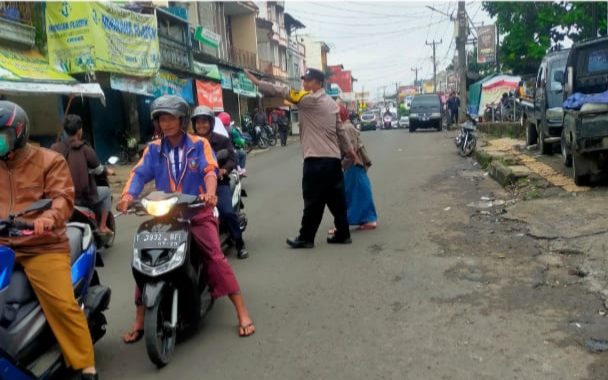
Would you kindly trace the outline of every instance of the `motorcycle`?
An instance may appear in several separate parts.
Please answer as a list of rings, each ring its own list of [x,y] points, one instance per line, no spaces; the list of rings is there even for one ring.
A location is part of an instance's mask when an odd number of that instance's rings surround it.
[[[459,133],[455,139],[455,143],[458,149],[459,154],[464,157],[468,156],[475,150],[476,144],[477,139],[475,134],[476,128],[476,122],[471,116],[467,114],[469,120],[461,124]]]
[[[116,231],[116,225],[114,216],[110,211],[108,214],[106,226],[112,231],[112,234],[100,234],[98,228],[100,221],[100,217],[91,209],[85,206],[75,205],[73,213],[69,221],[88,224],[93,232],[94,237],[97,248],[110,248],[114,243]],[[103,174],[95,175],[95,181],[98,186],[103,186],[110,187],[108,178],[105,172]],[[113,165],[119,161],[118,157],[113,156],[108,159],[108,164]]]
[[[0,245],[0,380],[28,380],[52,378],[65,369],[63,355],[47,323],[43,312],[22,268],[15,265],[15,252],[9,247]],[[85,313],[93,343],[97,342],[105,334],[107,322],[103,312],[108,308],[111,296],[111,290],[100,283],[95,266],[99,261],[91,230],[87,224],[77,223],[67,223],[67,233],[69,240],[71,260],[71,277],[77,301]],[[45,211],[51,207],[51,200],[46,199],[34,203],[21,213],[10,215],[8,219],[0,221],[0,236],[24,236],[33,234],[33,225],[17,219],[29,213]]]
[[[245,232],[248,222],[247,216],[243,210],[245,206],[241,198],[247,196],[246,190],[242,188],[242,183],[239,174],[233,170],[229,175],[230,187],[232,195],[232,205],[234,213],[238,216],[241,232]],[[220,240],[223,246],[230,246],[233,244],[227,226],[220,222]]]
[[[155,191],[151,193],[140,201],[134,203],[132,209],[138,215],[149,215],[153,217],[140,225],[134,239],[132,270],[135,280],[142,292],[142,298],[145,309],[144,326],[144,338],[149,359],[159,368],[165,366],[171,361],[178,336],[187,336],[192,334],[200,321],[210,310],[213,304],[209,287],[206,281],[206,268],[196,245],[191,240],[190,221],[184,217],[188,212],[204,205],[197,196],[178,193],[167,193]]]
[[[269,125],[267,124],[262,127],[263,131],[267,140],[269,146],[275,146],[277,142],[277,137],[274,129]]]
[[[257,147],[261,149],[265,149],[269,147],[269,142],[266,131],[263,126],[251,124],[251,128],[248,132],[251,137],[253,142]]]
[[[385,115],[383,118],[383,129],[391,129],[392,127],[392,116],[388,115]]]

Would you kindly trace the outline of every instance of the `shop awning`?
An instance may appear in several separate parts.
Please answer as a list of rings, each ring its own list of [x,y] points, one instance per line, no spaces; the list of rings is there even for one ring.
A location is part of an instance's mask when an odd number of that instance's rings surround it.
[[[105,106],[105,98],[102,88],[96,83],[80,83],[70,76],[51,67],[46,59],[36,50],[19,50],[6,47],[0,47],[0,93],[10,95],[47,95],[51,94],[64,95],[83,96],[99,98]]]

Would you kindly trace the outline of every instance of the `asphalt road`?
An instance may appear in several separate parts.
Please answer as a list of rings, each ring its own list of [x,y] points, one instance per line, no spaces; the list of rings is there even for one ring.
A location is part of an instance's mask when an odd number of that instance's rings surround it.
[[[457,257],[442,257],[442,248],[433,237],[443,233],[442,215],[450,215],[450,221],[467,222],[466,206],[455,207],[463,202],[463,190],[441,180],[453,178],[462,167],[473,168],[472,161],[459,158],[449,134],[436,132],[396,130],[364,132],[363,137],[373,162],[370,172],[379,219],[379,228],[374,231],[354,232],[351,246],[330,246],[325,243],[325,232],[333,225],[327,210],[313,250],[289,250],[284,239],[297,233],[302,209],[300,185],[302,159],[296,142],[285,148],[277,147],[250,160],[245,186],[250,196],[245,199],[249,225],[245,236],[251,258],[241,261],[229,254],[257,328],[256,334],[248,338],[238,338],[234,311],[228,299],[219,300],[194,337],[177,347],[173,361],[160,371],[148,359],[143,342],[127,346],[121,342],[121,334],[130,327],[134,313],[132,300],[133,286],[130,270],[132,237],[140,219],[130,216],[119,219],[116,245],[105,254],[106,267],[101,270],[102,281],[111,286],[113,291],[107,335],[96,345],[97,364],[102,379],[482,379],[579,378],[581,367],[590,360],[577,351],[549,365],[543,358],[553,352],[543,337],[555,327],[543,319],[537,320],[524,309],[513,311],[510,306],[499,313],[480,313],[474,308],[484,301],[479,282],[457,281],[445,274],[459,262]],[[479,199],[476,193],[467,197]]]

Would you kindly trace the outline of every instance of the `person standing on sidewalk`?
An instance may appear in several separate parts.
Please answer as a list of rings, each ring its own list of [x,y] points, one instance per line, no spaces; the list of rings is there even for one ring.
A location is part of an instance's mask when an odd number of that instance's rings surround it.
[[[281,145],[282,146],[286,146],[287,144],[287,139],[289,132],[289,120],[284,110],[279,117],[278,120],[278,128],[280,137]]]
[[[245,71],[249,79],[265,94],[272,96],[280,96],[298,104],[301,130],[300,136],[304,159],[302,186],[304,202],[304,210],[299,235],[295,238],[286,240],[291,248],[314,248],[314,240],[323,215],[326,204],[334,217],[335,234],[326,238],[329,244],[351,244],[348,221],[343,177],[341,167],[341,151],[345,153],[356,162],[360,162],[350,143],[339,117],[338,106],[334,100],[325,93],[324,86],[325,76],[320,70],[308,69],[302,78],[304,90],[310,93],[303,96],[298,96],[286,86],[276,85],[260,80],[248,71]]]

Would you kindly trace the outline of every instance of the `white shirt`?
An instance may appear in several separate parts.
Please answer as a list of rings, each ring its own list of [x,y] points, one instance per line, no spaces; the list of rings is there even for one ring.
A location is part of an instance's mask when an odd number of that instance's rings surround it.
[[[213,128],[213,132],[224,136],[228,138],[229,138],[229,136],[228,132],[221,121],[218,117],[215,117],[215,123]]]
[[[177,181],[179,181],[179,176],[183,170],[186,163],[184,157],[185,152],[185,148],[182,146],[178,148],[178,152],[179,166],[180,173],[176,173],[175,160],[175,153],[174,155],[175,148],[172,148],[168,155],[171,173],[173,174],[173,178]]]

